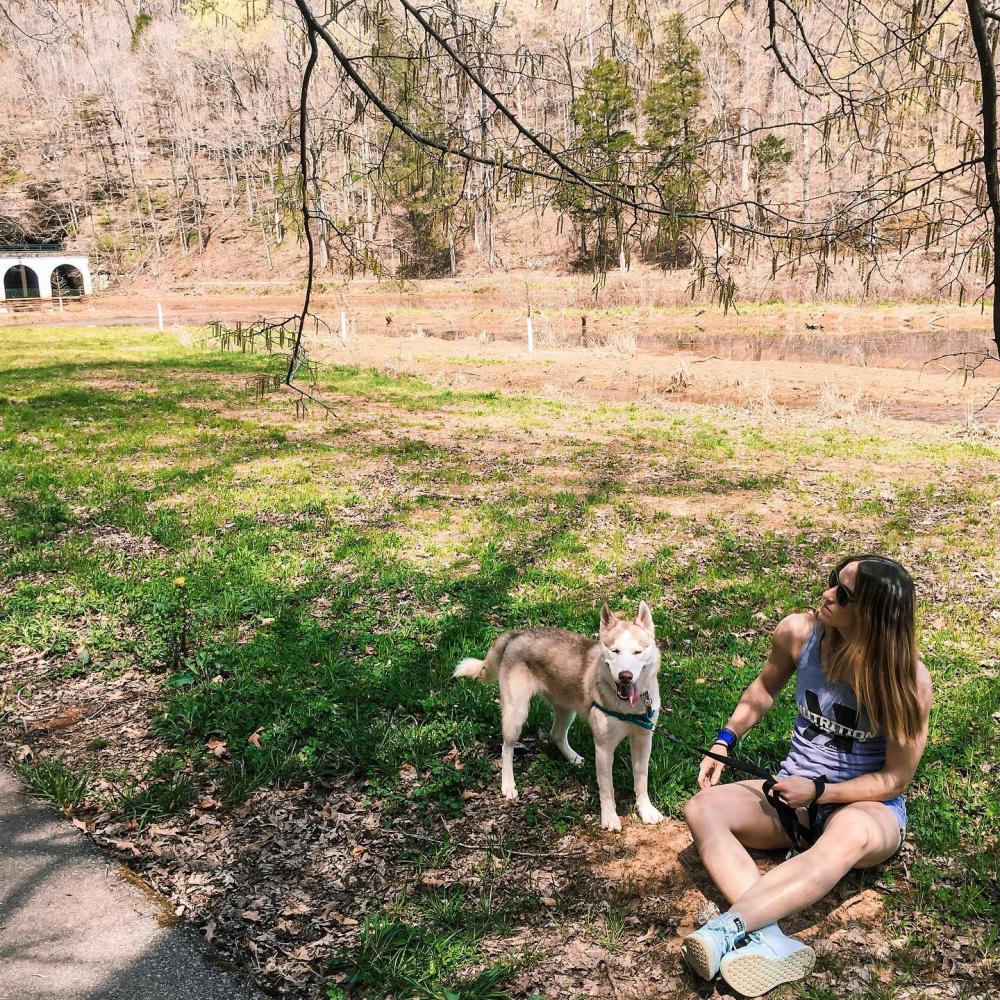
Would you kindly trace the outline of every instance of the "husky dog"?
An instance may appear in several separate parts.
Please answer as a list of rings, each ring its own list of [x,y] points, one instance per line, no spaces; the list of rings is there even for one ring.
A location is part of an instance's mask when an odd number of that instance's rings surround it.
[[[599,640],[562,630],[546,628],[502,634],[493,644],[484,660],[463,659],[452,676],[499,682],[502,717],[502,794],[512,800],[518,797],[513,774],[513,751],[527,716],[532,695],[539,692],[555,711],[549,738],[572,765],[581,765],[582,759],[568,743],[568,730],[577,713],[587,718],[594,735],[602,828],[617,831],[621,829],[613,788],[612,770],[614,751],[625,736],[630,740],[637,812],[644,823],[659,823],[664,817],[651,803],[647,789],[648,768],[653,734],[645,728],[603,713],[594,703],[616,712],[644,718],[649,709],[654,724],[660,708],[657,674],[661,657],[655,641],[652,615],[647,603],[641,602],[634,621],[621,620],[604,605],[601,610]]]

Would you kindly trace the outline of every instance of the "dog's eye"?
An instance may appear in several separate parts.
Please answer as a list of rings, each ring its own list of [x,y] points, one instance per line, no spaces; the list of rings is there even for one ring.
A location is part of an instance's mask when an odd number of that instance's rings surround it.
[[[620,649],[616,647],[611,650],[613,654],[618,654],[620,653]]]

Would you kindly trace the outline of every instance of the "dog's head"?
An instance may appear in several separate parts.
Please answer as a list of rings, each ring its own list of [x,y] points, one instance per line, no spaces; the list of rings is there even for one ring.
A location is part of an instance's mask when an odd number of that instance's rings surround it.
[[[644,600],[640,604],[635,620],[623,620],[610,611],[606,603],[601,610],[599,637],[604,668],[608,670],[619,699],[634,707],[650,676],[655,672],[659,662],[659,652],[655,642],[654,627],[651,611]]]

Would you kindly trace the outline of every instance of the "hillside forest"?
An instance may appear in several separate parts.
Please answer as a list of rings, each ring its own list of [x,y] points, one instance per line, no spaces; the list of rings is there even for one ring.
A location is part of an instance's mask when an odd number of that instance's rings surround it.
[[[806,4],[799,11],[763,0],[602,3],[511,0],[444,0],[426,7],[374,0],[358,4],[183,0],[82,0],[73,4],[28,0],[0,18],[0,101],[7,126],[0,138],[0,243],[66,241],[89,254],[110,282],[180,282],[193,277],[287,279],[302,275],[304,248],[299,165],[300,99],[309,50],[302,20],[307,11],[344,57],[338,62],[322,44],[308,94],[307,165],[319,274],[373,273],[398,279],[534,269],[557,273],[644,269],[675,274],[686,293],[920,299],[981,297],[989,284],[992,262],[980,133],[981,72],[976,59],[974,18],[948,3]]]

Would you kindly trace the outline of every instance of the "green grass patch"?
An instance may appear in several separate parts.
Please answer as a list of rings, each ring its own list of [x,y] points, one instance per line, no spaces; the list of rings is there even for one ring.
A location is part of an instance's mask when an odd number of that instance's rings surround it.
[[[324,371],[321,388],[346,420],[295,422],[287,399],[246,396],[243,383],[267,358],[200,351],[144,329],[6,329],[0,352],[0,534],[6,582],[0,600],[0,648],[57,658],[61,675],[111,680],[132,667],[164,678],[153,732],[171,748],[140,775],[106,773],[109,807],[143,824],[186,809],[207,781],[225,803],[238,803],[261,788],[324,778],[354,778],[387,816],[458,816],[471,793],[495,787],[500,718],[494,689],[449,678],[462,656],[481,656],[504,629],[551,625],[593,634],[602,601],[627,610],[649,600],[663,646],[663,724],[692,743],[709,742],[763,662],[773,627],[784,615],[815,603],[828,567],[844,552],[880,548],[901,555],[935,598],[921,606],[922,647],[937,687],[928,752],[909,797],[913,835],[923,858],[901,903],[953,918],[996,914],[995,852],[1000,805],[995,774],[997,682],[997,529],[988,507],[996,492],[996,448],[938,436],[924,441],[790,427],[761,429],[722,414],[695,417],[625,406],[570,404],[440,388],[420,378],[344,366]],[[352,990],[367,996],[503,996],[511,969],[478,963],[479,901],[435,901],[427,919],[407,909],[370,918],[356,956],[340,964]],[[517,780],[547,793],[524,807],[527,821],[545,837],[579,829],[596,810],[592,740],[579,720],[570,738],[586,760],[582,773],[546,753],[517,756]],[[656,741],[649,773],[656,805],[676,816],[693,790],[697,762],[665,741]],[[21,768],[25,782],[60,805],[76,805],[89,793],[89,771],[49,759]],[[788,692],[744,744],[743,753],[773,767],[785,754],[795,705]],[[800,504],[778,533],[719,498],[766,498],[780,491]],[[692,517],[641,515],[649,497],[691,497]],[[886,455],[898,464],[921,463],[909,481],[886,484],[876,478]],[[627,809],[631,783],[624,752],[616,763],[616,786]],[[826,477],[800,482],[797,468],[825,462]],[[590,799],[565,794],[573,775],[583,777]],[[548,709],[537,705],[527,727],[548,729]],[[544,475],[552,464],[576,474],[570,482]],[[228,749],[221,759],[205,750],[212,740]]]
[[[61,758],[39,758],[41,759],[21,763],[16,766],[16,771],[24,784],[34,795],[65,810],[71,810],[81,805],[91,790],[91,776],[89,771],[71,767]]]
[[[510,994],[503,988],[517,969],[517,964],[508,960],[494,963],[474,974],[462,974],[460,970],[476,961],[478,957],[469,934],[454,930],[434,931],[417,926],[374,917],[366,919],[359,945],[338,955],[331,964],[334,972],[345,972],[344,984],[352,995],[368,998],[407,997],[431,1000],[509,1000]],[[339,985],[328,990],[329,1000],[338,1000],[345,994]]]

